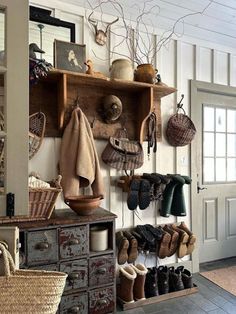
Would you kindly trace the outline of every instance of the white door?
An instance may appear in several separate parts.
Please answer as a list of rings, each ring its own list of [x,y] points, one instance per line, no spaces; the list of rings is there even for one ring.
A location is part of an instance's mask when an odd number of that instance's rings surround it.
[[[191,175],[193,180],[191,189],[192,201],[192,229],[198,236],[198,248],[200,249],[193,254],[193,260],[194,270],[198,271],[198,263],[200,263],[230,257],[236,255],[236,89],[231,87],[214,84],[192,81],[191,84],[191,116],[197,128],[197,132],[196,137],[191,145]]]
[[[29,69],[28,46],[28,0],[16,0],[12,1],[6,0],[0,0],[0,217],[6,215],[6,195],[11,192],[14,198],[15,215],[24,215],[28,214],[28,184],[27,180],[28,174],[28,133],[29,89],[28,85],[29,77],[28,73]]]

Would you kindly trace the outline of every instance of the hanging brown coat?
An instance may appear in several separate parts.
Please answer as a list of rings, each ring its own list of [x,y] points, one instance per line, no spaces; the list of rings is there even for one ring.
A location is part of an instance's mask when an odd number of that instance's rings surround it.
[[[61,184],[63,188],[64,197],[80,195],[79,188],[91,185],[94,195],[100,195],[104,196],[104,190],[103,181],[100,168],[99,161],[90,125],[86,117],[80,108],[76,108],[72,113],[70,121],[66,127],[62,138],[59,165],[60,163],[60,172],[62,176],[62,180]]]

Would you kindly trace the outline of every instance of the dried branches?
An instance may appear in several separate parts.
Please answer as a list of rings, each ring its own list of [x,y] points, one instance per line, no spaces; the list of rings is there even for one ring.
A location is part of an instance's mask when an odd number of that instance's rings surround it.
[[[156,31],[151,18],[156,18],[160,15],[161,9],[157,4],[153,4],[154,0],[145,0],[141,7],[136,4],[131,7],[133,13],[133,17],[125,15],[125,11],[119,0],[99,0],[99,3],[95,8],[88,2],[92,11],[99,9],[102,15],[106,4],[110,6],[115,15],[117,15],[122,23],[122,27],[124,31],[124,35],[119,33],[113,29],[110,29],[110,34],[116,35],[117,42],[111,50],[107,44],[107,48],[111,54],[111,57],[114,54],[128,58],[137,64],[148,63],[154,64],[156,53],[164,46],[166,46],[173,37],[181,37],[184,33],[184,22],[187,17],[204,13],[211,4],[213,0],[209,0],[209,2],[202,11],[194,12],[182,16],[175,21],[171,29],[168,31],[163,32],[157,42],[155,35]],[[118,49],[125,43],[126,43],[128,54],[124,53]],[[177,26],[182,23],[183,28],[181,33],[177,33]],[[134,19],[135,12],[136,14]]]

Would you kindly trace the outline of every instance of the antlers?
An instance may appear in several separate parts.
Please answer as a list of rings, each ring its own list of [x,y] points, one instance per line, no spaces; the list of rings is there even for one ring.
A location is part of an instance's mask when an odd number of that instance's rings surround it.
[[[98,44],[102,46],[106,43],[107,37],[107,33],[111,25],[115,23],[119,20],[119,17],[118,17],[113,21],[110,24],[109,22],[105,30],[105,31],[98,29],[98,21],[95,20],[91,18],[93,11],[92,11],[88,17],[88,20],[90,24],[94,27],[95,31],[95,40]]]

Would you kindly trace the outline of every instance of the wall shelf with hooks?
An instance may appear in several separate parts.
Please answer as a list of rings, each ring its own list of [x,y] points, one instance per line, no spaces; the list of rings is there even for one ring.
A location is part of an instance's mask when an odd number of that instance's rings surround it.
[[[47,78],[43,79],[37,84],[31,87],[30,92],[30,113],[36,112],[40,109],[45,113],[47,118],[46,133],[45,135],[49,137],[61,137],[65,126],[68,122],[73,107],[76,99],[79,98],[79,103],[81,108],[87,117],[90,123],[93,123],[93,133],[95,138],[100,139],[106,139],[113,135],[117,129],[123,126],[125,120],[125,126],[128,132],[129,138],[142,141],[146,140],[146,132],[145,123],[150,113],[155,109],[157,117],[158,132],[157,137],[159,141],[161,138],[161,116],[160,99],[165,96],[175,92],[175,88],[162,85],[143,83],[134,81],[114,80],[99,78],[90,75],[59,70],[53,70],[48,74]],[[116,123],[110,124],[105,123],[99,113],[101,109],[102,98],[111,94],[115,95],[121,99],[123,106],[123,111],[121,116]]]

